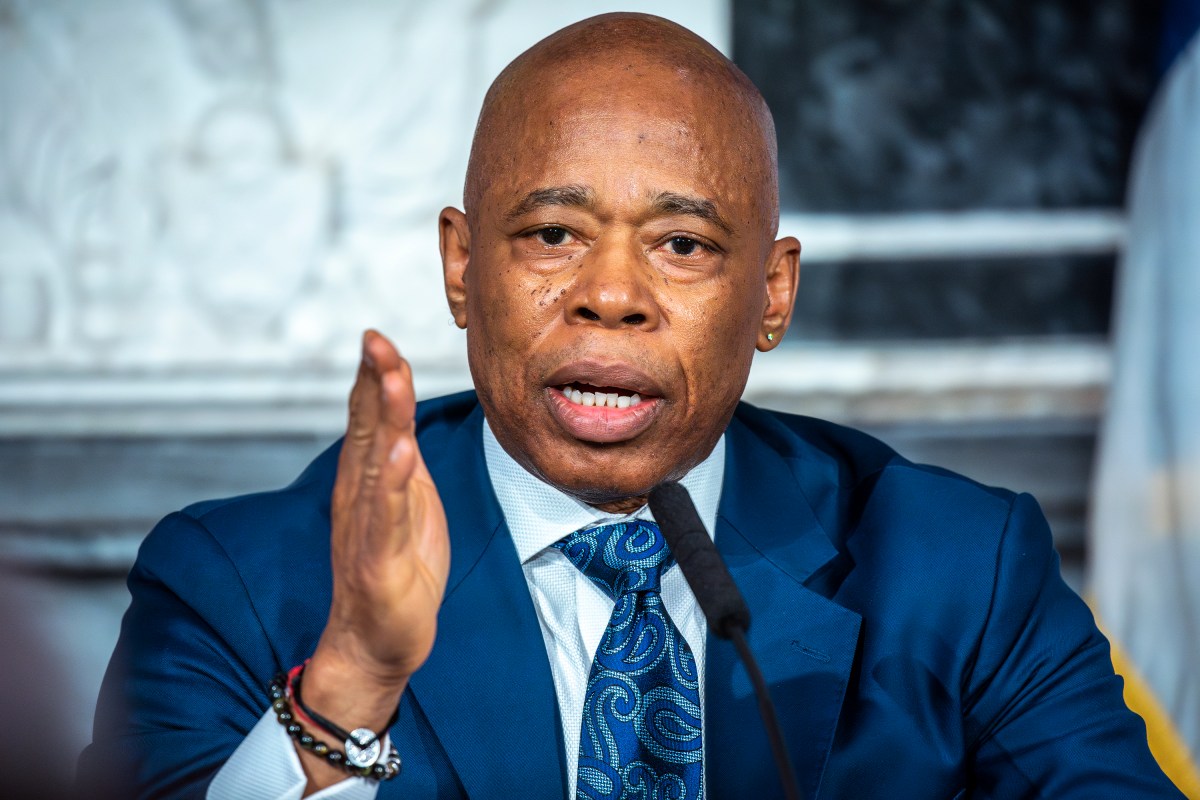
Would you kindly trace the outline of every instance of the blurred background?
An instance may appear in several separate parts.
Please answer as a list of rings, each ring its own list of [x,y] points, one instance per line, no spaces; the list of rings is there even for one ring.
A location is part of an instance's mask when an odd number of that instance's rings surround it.
[[[914,460],[938,463],[987,483],[1033,492],[1050,518],[1068,581],[1087,591],[1090,492],[1114,360],[1113,314],[1117,267],[1130,239],[1129,178],[1148,109],[1193,30],[1194,3],[1111,0],[1012,3],[1001,0],[693,0],[656,3],[344,0],[0,0],[0,554],[22,629],[37,633],[47,661],[67,676],[48,690],[68,708],[65,752],[76,753],[90,737],[92,704],[128,598],[122,582],[142,537],[160,516],[198,499],[275,487],[287,482],[342,429],[360,330],[374,325],[393,337],[413,363],[419,396],[469,387],[463,338],[445,311],[435,234],[438,209],[461,204],[461,185],[475,116],[488,83],[513,56],[549,32],[592,13],[620,8],[652,11],[687,25],[731,56],[764,91],[779,126],[782,230],[804,243],[797,320],[782,347],[756,362],[746,397],[755,403],[866,427]],[[1199,601],[1176,631],[1185,664],[1197,665]],[[1166,716],[1200,712],[1194,687]]]

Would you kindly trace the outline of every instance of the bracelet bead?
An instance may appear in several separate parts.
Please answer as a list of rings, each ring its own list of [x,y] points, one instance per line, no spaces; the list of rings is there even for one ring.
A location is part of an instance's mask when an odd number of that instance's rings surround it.
[[[291,704],[292,700],[289,691],[288,676],[279,673],[268,686],[268,696],[278,721],[299,746],[323,758],[330,764],[350,774],[376,781],[390,780],[399,774],[402,762],[393,746],[373,766],[359,767],[348,762],[345,753],[326,743],[318,740],[299,723]]]

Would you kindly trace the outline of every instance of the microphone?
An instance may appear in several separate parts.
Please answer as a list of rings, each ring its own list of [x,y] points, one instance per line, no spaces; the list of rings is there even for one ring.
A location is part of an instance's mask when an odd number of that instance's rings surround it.
[[[687,490],[678,483],[668,482],[655,487],[649,494],[649,506],[678,564],[693,592],[714,634],[726,640],[732,639],[735,628],[743,632],[749,630],[750,612],[726,565],[716,549],[700,518]]]
[[[765,680],[745,638],[750,622],[750,612],[726,565],[705,528],[687,490],[677,482],[665,482],[652,489],[648,498],[650,509],[714,634],[733,643],[745,667],[755,691],[760,712],[787,800],[801,800],[801,794]]]

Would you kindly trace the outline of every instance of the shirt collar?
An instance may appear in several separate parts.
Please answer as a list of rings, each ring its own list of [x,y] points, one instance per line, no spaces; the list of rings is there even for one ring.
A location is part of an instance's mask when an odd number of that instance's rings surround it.
[[[522,563],[526,562],[567,534],[582,528],[637,518],[654,521],[648,505],[630,514],[612,514],[601,511],[563,492],[528,472],[502,448],[485,418],[483,425],[484,454],[490,480]],[[709,534],[713,536],[724,473],[725,438],[723,434],[707,457],[679,480],[688,491]]]

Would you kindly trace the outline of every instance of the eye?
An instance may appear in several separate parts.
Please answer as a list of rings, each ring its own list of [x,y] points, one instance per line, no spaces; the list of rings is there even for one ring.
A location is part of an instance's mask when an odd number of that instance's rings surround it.
[[[696,240],[688,237],[676,236],[669,240],[668,245],[672,253],[681,256],[688,256],[695,255],[698,249],[704,248],[704,245]]]
[[[550,246],[557,246],[563,244],[569,235],[566,229],[558,227],[548,227],[537,230],[533,234],[537,240],[543,244]]]

